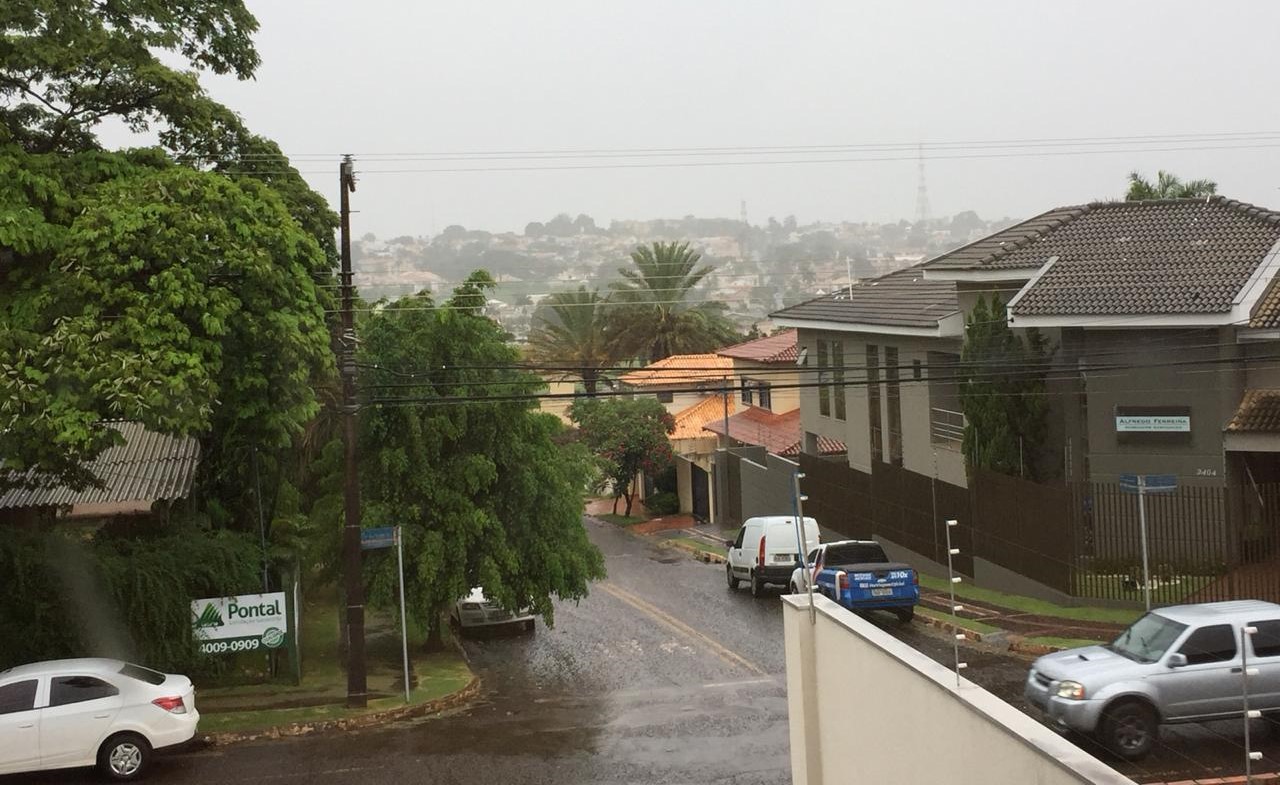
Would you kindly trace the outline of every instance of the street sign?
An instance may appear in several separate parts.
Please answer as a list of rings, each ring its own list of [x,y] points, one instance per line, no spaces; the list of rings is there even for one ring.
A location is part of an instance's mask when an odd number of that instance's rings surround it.
[[[396,546],[396,527],[382,527],[378,528],[361,529],[361,550],[367,550],[388,548]]]
[[[279,648],[287,644],[289,627],[286,607],[287,601],[285,592],[232,596],[194,600],[191,604],[192,621],[194,634],[200,641],[200,651],[206,655]]]

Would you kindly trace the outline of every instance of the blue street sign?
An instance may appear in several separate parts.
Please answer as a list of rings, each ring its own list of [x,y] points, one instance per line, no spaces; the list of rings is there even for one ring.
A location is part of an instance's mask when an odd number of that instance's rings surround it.
[[[1177,487],[1177,476],[1172,474],[1150,475],[1123,474],[1119,476],[1119,484],[1123,492],[1138,493],[1141,489],[1142,493],[1167,493],[1175,491]]]
[[[382,527],[378,528],[361,529],[361,546],[362,550],[380,549],[394,547],[396,542],[395,527]]]

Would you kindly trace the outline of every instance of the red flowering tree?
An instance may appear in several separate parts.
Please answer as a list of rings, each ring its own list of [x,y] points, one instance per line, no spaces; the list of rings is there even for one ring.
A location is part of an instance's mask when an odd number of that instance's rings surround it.
[[[585,399],[575,402],[568,413],[580,430],[583,441],[597,458],[601,473],[612,489],[615,515],[618,499],[626,498],[625,516],[631,514],[635,491],[635,480],[641,472],[649,476],[657,476],[672,464],[673,457],[668,435],[674,431],[674,417],[654,398],[618,399]]]

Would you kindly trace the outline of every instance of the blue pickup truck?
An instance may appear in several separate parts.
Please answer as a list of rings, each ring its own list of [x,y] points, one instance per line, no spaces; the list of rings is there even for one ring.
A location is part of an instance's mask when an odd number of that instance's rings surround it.
[[[809,555],[810,572],[801,567],[794,571],[791,583],[792,593],[807,592],[809,575],[815,575],[814,590],[853,611],[890,610],[904,623],[912,621],[915,606],[919,603],[919,584],[917,572],[907,564],[891,562],[880,544],[874,541],[846,540],[822,544]]]

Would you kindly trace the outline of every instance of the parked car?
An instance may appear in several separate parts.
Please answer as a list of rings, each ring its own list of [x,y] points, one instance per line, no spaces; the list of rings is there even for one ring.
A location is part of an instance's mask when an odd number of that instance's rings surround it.
[[[1148,754],[1157,740],[1161,723],[1178,723],[1240,717],[1243,710],[1243,651],[1258,674],[1250,677],[1250,708],[1272,713],[1280,711],[1280,604],[1250,600],[1175,606],[1148,612],[1109,644],[1083,647],[1046,655],[1036,660],[1026,679],[1025,697],[1060,728],[1094,736],[1122,758],[1137,760]],[[1256,628],[1255,635],[1242,634],[1245,626]]]
[[[462,631],[476,631],[484,629],[492,629],[505,626],[518,626],[525,631],[532,632],[535,628],[535,617],[527,612],[513,613],[486,599],[481,588],[477,587],[466,597],[457,601],[451,613],[452,622]]]
[[[185,676],[166,674],[113,659],[71,659],[23,665],[0,672],[0,774],[5,774],[96,765],[107,779],[130,782],[144,775],[155,751],[186,743],[195,736],[200,717],[195,707],[193,683]]]
[[[800,554],[795,516],[765,516],[749,518],[741,527],[735,540],[727,541],[726,574],[728,587],[733,591],[743,582],[749,583],[753,596],[759,597],[767,584],[786,586],[800,562]],[[807,517],[803,521],[804,543],[805,553],[819,545],[819,528],[815,519]]]
[[[886,610],[893,612],[904,623],[912,621],[915,606],[919,601],[918,573],[907,564],[892,562],[878,542],[867,540],[845,540],[820,545],[808,555],[809,569],[799,567],[793,572],[790,584],[792,594],[807,592],[810,580],[816,577],[814,590],[855,611]]]

